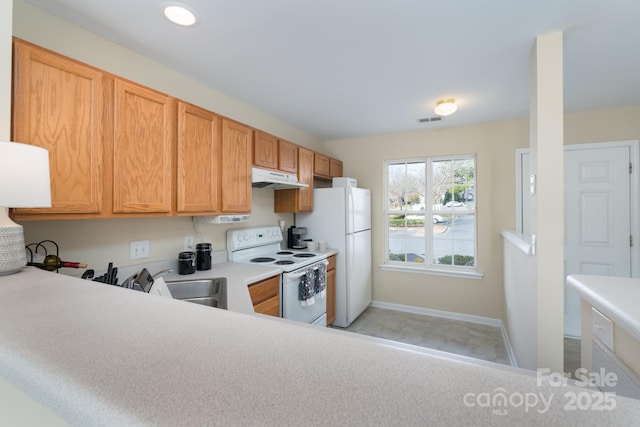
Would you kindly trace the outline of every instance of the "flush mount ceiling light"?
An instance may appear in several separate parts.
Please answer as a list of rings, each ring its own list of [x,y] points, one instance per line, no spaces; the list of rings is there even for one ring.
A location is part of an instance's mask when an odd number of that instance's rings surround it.
[[[435,108],[435,113],[440,116],[447,116],[454,113],[457,109],[457,105],[455,103],[455,98],[447,98],[449,99],[444,99],[437,101]]]
[[[193,12],[185,6],[181,4],[172,2],[164,3],[161,6],[165,16],[171,21],[176,24],[183,26],[193,26],[196,22],[196,18]]]

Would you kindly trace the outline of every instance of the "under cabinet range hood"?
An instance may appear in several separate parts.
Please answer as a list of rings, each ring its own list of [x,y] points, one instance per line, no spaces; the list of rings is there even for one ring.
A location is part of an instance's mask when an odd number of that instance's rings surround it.
[[[253,167],[252,170],[252,186],[256,188],[267,188],[276,190],[279,189],[305,188],[309,186],[298,181],[296,176],[293,174],[257,168]]]

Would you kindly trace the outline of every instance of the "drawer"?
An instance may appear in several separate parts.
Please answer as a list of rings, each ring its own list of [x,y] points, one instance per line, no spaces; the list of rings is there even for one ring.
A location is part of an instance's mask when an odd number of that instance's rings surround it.
[[[596,308],[592,307],[592,332],[594,336],[598,338],[601,342],[611,350],[614,350],[613,333],[613,324],[611,320],[599,311]]]
[[[252,284],[248,287],[251,298],[254,305],[264,302],[264,301],[273,297],[279,297],[280,276],[274,276],[274,277]]]
[[[279,297],[275,296],[264,301],[258,304],[254,305],[254,312],[279,317],[280,315]]]

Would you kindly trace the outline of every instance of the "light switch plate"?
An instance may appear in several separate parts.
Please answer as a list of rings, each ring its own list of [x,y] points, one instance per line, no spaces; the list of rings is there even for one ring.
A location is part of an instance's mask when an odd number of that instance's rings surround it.
[[[142,241],[134,241],[130,242],[130,260],[138,259],[149,258],[149,240],[144,240]]]
[[[530,177],[530,186],[529,191],[530,189],[530,195],[535,195],[536,191],[536,176],[535,174],[531,174]]]

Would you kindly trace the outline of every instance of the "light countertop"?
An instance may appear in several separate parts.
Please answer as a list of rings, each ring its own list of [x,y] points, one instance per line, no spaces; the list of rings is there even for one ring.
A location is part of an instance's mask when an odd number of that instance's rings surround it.
[[[634,425],[640,417],[640,401],[616,397],[614,410],[566,410],[567,393],[583,393],[586,389],[570,386],[559,388],[540,381],[530,372],[430,350],[394,345],[387,341],[280,319],[210,308],[25,267],[19,274],[0,277],[0,377],[72,425],[257,425],[261,426],[344,425]],[[484,398],[505,395],[507,406],[483,406]],[[525,407],[521,398],[541,396],[551,404]],[[218,267],[216,273],[240,274],[230,265],[231,271]],[[27,422],[32,413],[24,413]]]
[[[567,279],[568,285],[579,293],[583,299],[596,308],[636,339],[640,341],[640,279],[633,278],[587,275],[570,275]]]

